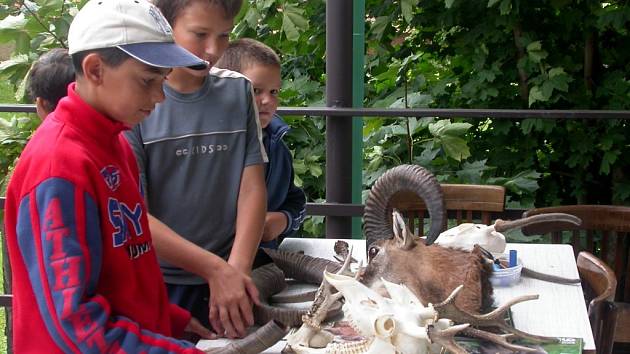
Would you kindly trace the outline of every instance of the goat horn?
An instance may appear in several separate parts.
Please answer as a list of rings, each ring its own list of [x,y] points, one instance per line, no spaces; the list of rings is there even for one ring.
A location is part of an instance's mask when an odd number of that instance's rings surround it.
[[[206,351],[207,353],[216,354],[254,354],[263,352],[266,349],[272,346],[283,338],[288,333],[288,328],[276,321],[271,320],[265,325],[241,340],[237,340],[222,348],[214,348]]]
[[[366,201],[364,216],[364,230],[366,237],[366,246],[368,247],[374,242],[379,239],[391,238],[392,223],[391,214],[392,205],[390,203],[392,197],[399,192],[409,192],[415,194],[423,200],[427,207],[431,221],[431,226],[427,236],[426,245],[432,244],[438,236],[443,226],[445,218],[445,209],[441,187],[433,175],[423,167],[416,165],[400,165],[385,172],[375,183],[371,189]]]
[[[252,271],[252,279],[259,292],[260,305],[256,305],[253,310],[255,322],[260,325],[267,323],[272,320],[276,320],[291,326],[299,324],[301,320],[301,316],[306,313],[307,310],[291,309],[275,307],[269,304],[269,300],[272,295],[281,291],[286,287],[285,274],[275,264],[271,263],[257,268]]]
[[[285,278],[291,278],[311,284],[321,284],[324,270],[337,271],[342,267],[338,263],[324,259],[301,254],[268,249],[263,249],[275,262],[252,270],[252,278],[258,290],[261,304],[254,307],[254,315],[256,324],[264,324],[271,320],[276,320],[290,326],[296,326],[302,323],[302,316],[307,313],[308,309],[283,308],[274,306],[268,303],[271,296],[283,290],[286,286]],[[335,315],[341,309],[335,309],[329,316]]]
[[[567,222],[579,226],[582,222],[580,218],[570,214],[562,213],[547,213],[530,216],[525,218],[514,220],[503,220],[499,219],[495,221],[494,228],[496,232],[503,232],[535,224],[551,222]]]
[[[334,261],[327,260],[322,258],[314,257],[302,254],[269,249],[263,250],[271,257],[273,261],[284,273],[286,277],[294,279],[311,284],[320,285],[323,279],[323,271],[336,272],[341,268],[341,265]]]

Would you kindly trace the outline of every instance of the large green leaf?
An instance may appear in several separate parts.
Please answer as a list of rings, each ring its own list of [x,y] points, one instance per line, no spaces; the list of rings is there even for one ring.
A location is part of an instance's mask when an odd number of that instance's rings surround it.
[[[412,22],[413,16],[413,11],[415,7],[416,7],[419,1],[420,0],[401,0],[401,10],[404,20],[408,23]]]
[[[489,0],[487,4],[488,9],[489,8],[493,6],[499,2],[501,0]]]
[[[611,167],[616,161],[618,157],[619,153],[618,151],[606,151],[603,156],[602,159],[599,172],[604,175],[608,175],[610,172]]]
[[[15,41],[16,36],[23,36],[25,33],[23,29],[27,22],[27,20],[23,14],[20,14],[16,16],[10,15],[1,20],[0,21],[0,42],[5,43]]]
[[[405,97],[404,96],[398,99],[392,103],[389,107],[392,108],[424,108],[429,106],[433,101],[433,97],[430,95],[418,92],[413,93],[409,94]]]
[[[523,171],[512,177],[507,179],[503,185],[507,188],[518,194],[522,194],[524,191],[531,192],[536,191],[539,187],[537,180],[540,178],[540,173],[533,171]]]
[[[539,101],[544,102],[549,98],[545,98],[545,96],[540,86],[535,86],[530,89],[529,96],[529,106],[531,107],[535,102]]]
[[[473,126],[469,123],[451,123],[450,120],[440,120],[434,123],[429,124],[429,130],[432,135],[436,137],[442,137],[447,136],[458,137],[463,135]]]
[[[450,157],[457,161],[461,161],[471,156],[466,140],[455,136],[447,135],[443,135],[440,139],[443,148],[446,154]]]
[[[460,180],[459,182],[463,183],[472,184],[480,184],[482,181],[482,177],[485,171],[489,171],[495,169],[491,167],[486,165],[487,160],[482,160],[470,162],[463,162],[461,170],[457,171],[456,174]]]
[[[290,41],[297,41],[299,38],[299,32],[308,28],[308,20],[303,17],[304,10],[300,9],[296,6],[291,4],[286,4],[283,8],[283,12],[282,29],[286,36]]]
[[[3,72],[10,69],[14,68],[17,66],[22,66],[28,63],[29,61],[28,55],[22,54],[21,54],[4,61],[3,60],[0,64],[0,72]]]
[[[548,56],[548,52],[542,49],[542,43],[539,41],[535,41],[527,45],[527,52],[530,60],[535,63],[539,63]]]

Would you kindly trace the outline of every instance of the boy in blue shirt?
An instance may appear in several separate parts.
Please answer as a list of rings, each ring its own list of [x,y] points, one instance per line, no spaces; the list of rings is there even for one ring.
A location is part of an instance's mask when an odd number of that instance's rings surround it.
[[[289,130],[289,126],[275,113],[278,106],[278,94],[281,87],[281,64],[278,55],[268,46],[258,41],[246,37],[235,41],[230,44],[216,66],[222,68],[239,72],[249,78],[252,83],[260,120],[263,131],[263,142],[269,161],[265,168],[265,179],[267,190],[267,210],[261,245],[263,247],[277,248],[278,238],[294,235],[304,221],[306,199],[303,190],[294,184],[294,173],[291,153],[282,139]]]

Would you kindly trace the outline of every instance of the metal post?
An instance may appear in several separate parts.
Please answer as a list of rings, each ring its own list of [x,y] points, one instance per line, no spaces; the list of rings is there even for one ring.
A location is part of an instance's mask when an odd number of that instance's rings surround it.
[[[352,103],[354,108],[362,108],[364,96],[364,62],[365,40],[365,0],[353,0],[353,7],[353,78]],[[355,204],[362,204],[363,138],[363,117],[354,117],[352,121],[352,202]],[[362,238],[362,218],[355,216],[352,220],[352,238]]]
[[[352,107],[352,0],[326,0],[326,73],[327,77],[326,90],[326,101],[328,107]],[[333,116],[327,116],[326,123],[326,202],[351,203],[352,199],[352,121]],[[352,232],[351,219],[347,217],[326,217],[326,238],[349,238]]]

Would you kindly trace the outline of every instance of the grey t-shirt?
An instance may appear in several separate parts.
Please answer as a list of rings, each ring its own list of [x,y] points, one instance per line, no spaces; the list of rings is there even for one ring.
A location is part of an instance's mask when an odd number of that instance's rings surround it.
[[[164,88],[166,99],[159,104],[148,118],[126,135],[136,154],[143,179],[149,212],[185,238],[226,259],[234,241],[238,197],[242,172],[246,166],[265,163],[267,159],[262,142],[262,135],[251,84],[244,76],[231,71],[212,68],[202,87],[196,93],[184,94],[174,91],[165,83]],[[166,282],[177,284],[203,284],[205,280],[165,262],[160,261]]]

